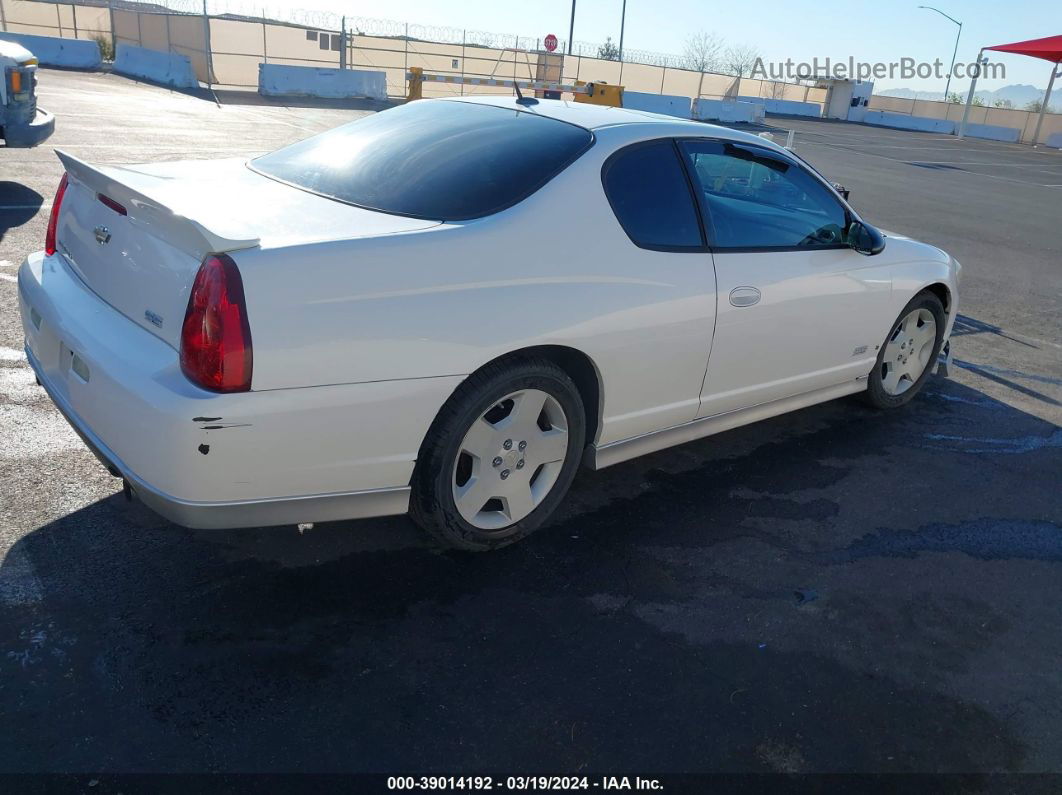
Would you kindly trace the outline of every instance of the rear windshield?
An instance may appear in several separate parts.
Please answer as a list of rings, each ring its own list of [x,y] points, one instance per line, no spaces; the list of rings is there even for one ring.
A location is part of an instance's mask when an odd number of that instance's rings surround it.
[[[253,160],[251,166],[261,173],[315,193],[358,206],[406,216],[447,221],[476,218],[499,211],[527,197],[577,158],[592,142],[592,134],[584,128],[527,112],[466,102],[422,100],[374,114]]]

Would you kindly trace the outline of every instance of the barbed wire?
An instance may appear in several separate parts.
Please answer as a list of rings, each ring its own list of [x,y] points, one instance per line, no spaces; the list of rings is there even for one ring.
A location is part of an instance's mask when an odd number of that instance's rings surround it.
[[[465,29],[450,26],[426,25],[374,17],[344,16],[332,11],[308,9],[243,0],[73,0],[73,4],[155,13],[174,13],[188,15],[201,15],[260,20],[338,33],[344,27],[356,35],[417,40],[432,43],[455,44],[496,49],[511,49],[537,51],[543,49],[543,38]],[[638,49],[624,48],[622,62],[677,69],[687,69],[687,60],[684,56]],[[572,44],[570,55],[586,58],[601,58],[605,53],[605,44],[575,40]],[[556,54],[568,54],[567,40],[559,40]],[[38,2],[54,2],[54,0],[32,0]],[[607,59],[619,61],[617,56]]]

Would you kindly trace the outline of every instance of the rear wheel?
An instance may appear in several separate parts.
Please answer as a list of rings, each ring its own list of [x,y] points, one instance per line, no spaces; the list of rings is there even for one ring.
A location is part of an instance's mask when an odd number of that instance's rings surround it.
[[[428,434],[414,473],[411,514],[415,521],[448,546],[477,551],[493,549],[513,543],[539,527],[560,503],[574,478],[584,445],[585,421],[582,403],[575,384],[562,369],[546,359],[534,359],[489,366],[470,377],[444,406]]]
[[[880,349],[874,369],[870,375],[865,400],[873,406],[882,409],[899,407],[910,401],[920,390],[931,373],[941,348],[946,321],[944,309],[938,297],[927,291],[916,296],[903,310]]]

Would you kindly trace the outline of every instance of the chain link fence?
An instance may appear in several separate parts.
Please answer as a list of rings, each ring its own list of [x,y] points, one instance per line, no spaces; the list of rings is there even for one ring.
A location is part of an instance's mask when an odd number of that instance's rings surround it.
[[[59,3],[48,0],[0,0],[0,26],[6,31],[75,38],[108,37],[111,41],[188,55],[200,82],[248,89],[258,86],[258,65],[264,63],[369,69],[385,72],[390,96],[405,96],[407,69],[416,66],[428,73],[479,78],[548,80],[566,83],[598,81],[622,85],[630,91],[710,98],[746,96],[824,103],[826,89],[684,69],[681,56],[625,48],[623,61],[598,58],[600,45],[576,41],[569,56],[566,41],[560,41],[555,53],[545,53],[542,38],[403,22],[233,0],[156,0],[150,3],[131,0],[87,0]],[[511,94],[507,88],[437,83],[425,83],[424,96],[497,93]]]

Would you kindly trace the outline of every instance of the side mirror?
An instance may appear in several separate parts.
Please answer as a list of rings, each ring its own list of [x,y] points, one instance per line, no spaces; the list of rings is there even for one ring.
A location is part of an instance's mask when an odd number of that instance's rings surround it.
[[[866,256],[872,256],[880,253],[885,247],[885,238],[880,231],[873,227],[860,221],[853,221],[850,225],[848,231],[848,241],[851,248],[857,252]]]
[[[848,201],[850,198],[850,190],[843,186],[838,183],[831,183],[832,187],[840,194],[845,201]]]

